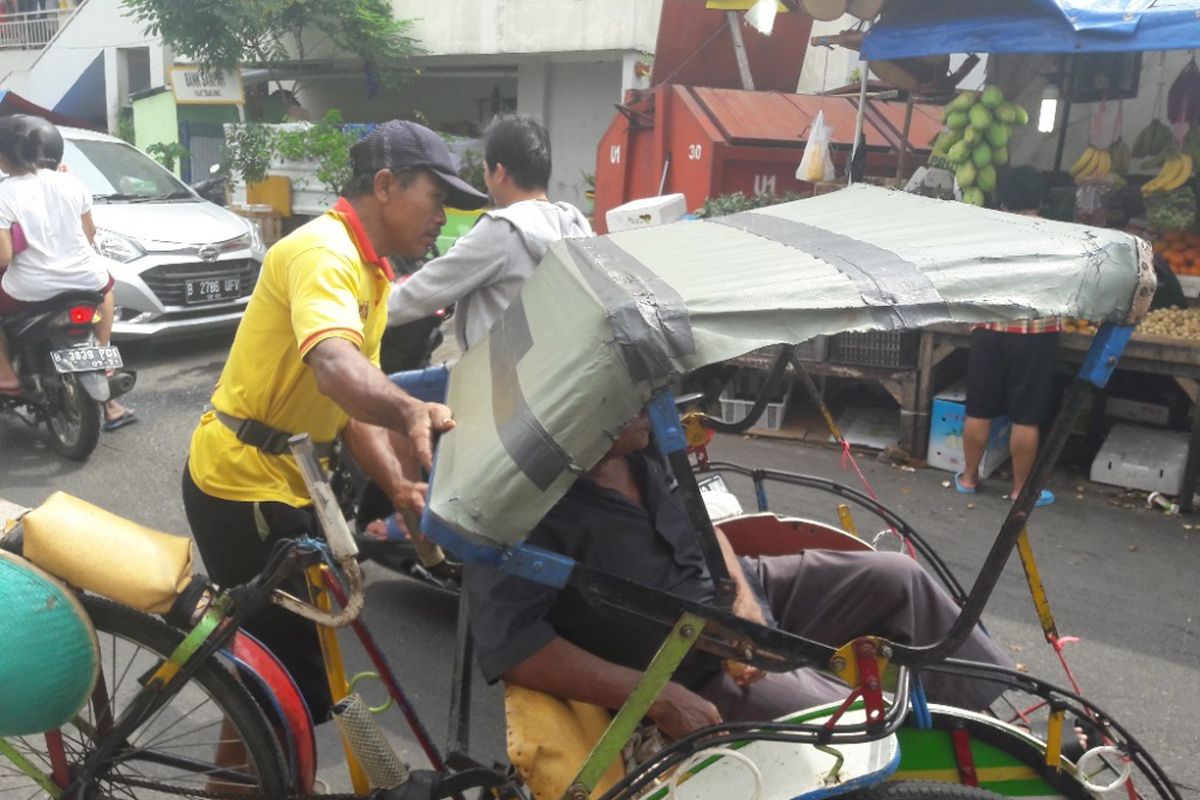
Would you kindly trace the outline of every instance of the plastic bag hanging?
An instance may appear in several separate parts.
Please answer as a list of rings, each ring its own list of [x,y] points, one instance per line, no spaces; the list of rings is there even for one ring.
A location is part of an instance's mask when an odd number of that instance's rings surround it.
[[[821,182],[835,180],[836,173],[830,150],[831,128],[825,124],[822,110],[813,121],[800,164],[796,173],[796,179],[814,184]]]

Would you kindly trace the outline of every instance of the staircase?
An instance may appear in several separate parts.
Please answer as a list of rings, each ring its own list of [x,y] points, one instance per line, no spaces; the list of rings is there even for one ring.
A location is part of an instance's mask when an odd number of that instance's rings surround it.
[[[162,41],[143,32],[142,25],[126,15],[122,0],[80,0],[74,8],[6,15],[0,22],[0,86],[44,107],[115,130],[118,108],[128,103],[129,93],[165,83]]]

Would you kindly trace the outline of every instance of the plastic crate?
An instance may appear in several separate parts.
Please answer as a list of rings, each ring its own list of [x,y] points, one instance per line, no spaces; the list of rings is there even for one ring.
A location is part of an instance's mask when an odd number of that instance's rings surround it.
[[[814,362],[823,362],[827,360],[829,347],[829,337],[821,335],[801,343],[795,346],[795,353],[798,358],[803,361]]]
[[[745,419],[752,409],[755,401],[767,377],[767,373],[751,369],[741,369],[732,382],[720,396],[721,420],[727,423],[738,423]],[[759,417],[750,427],[762,430],[779,431],[782,427],[792,389],[790,376],[785,376]]]
[[[917,364],[920,331],[844,332],[843,333],[830,337],[828,348],[828,361],[850,365],[880,367],[911,368]]]

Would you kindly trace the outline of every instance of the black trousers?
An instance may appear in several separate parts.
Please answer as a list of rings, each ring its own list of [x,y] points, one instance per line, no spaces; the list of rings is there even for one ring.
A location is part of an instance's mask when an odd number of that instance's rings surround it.
[[[323,538],[312,510],[275,502],[242,502],[219,499],[206,494],[196,485],[186,463],[182,479],[182,494],[188,522],[208,575],[213,582],[224,588],[246,583],[260,573],[275,542],[285,538],[297,538],[307,535]],[[315,721],[319,723],[327,720],[332,702],[315,624],[276,606],[272,606],[248,619],[242,628],[259,640],[283,663],[297,684]],[[282,587],[300,599],[308,596],[304,576],[298,574]]]

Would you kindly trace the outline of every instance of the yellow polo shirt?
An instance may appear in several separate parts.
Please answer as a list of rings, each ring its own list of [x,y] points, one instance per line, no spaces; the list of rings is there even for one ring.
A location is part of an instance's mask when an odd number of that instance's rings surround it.
[[[314,374],[302,360],[315,346],[326,339],[339,338],[352,342],[373,363],[379,365],[379,346],[387,321],[387,299],[393,274],[387,260],[376,254],[352,206],[342,199],[333,209],[282,239],[269,250],[212,399],[212,407],[239,419],[253,419],[290,434],[307,432],[315,443],[334,441],[348,421],[348,414],[318,390]],[[189,468],[196,485],[210,496],[233,501],[276,501],[299,507],[312,503],[298,467],[290,454],[274,456],[241,442],[210,410],[202,416],[190,443]]]

